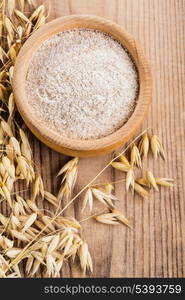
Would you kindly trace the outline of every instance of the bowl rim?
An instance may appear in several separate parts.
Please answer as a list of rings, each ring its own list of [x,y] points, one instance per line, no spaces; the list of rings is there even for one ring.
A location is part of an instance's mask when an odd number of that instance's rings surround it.
[[[19,53],[14,67],[13,84],[13,88],[15,97],[15,101],[19,112],[29,129],[43,142],[50,147],[57,151],[68,155],[77,156],[92,156],[109,152],[115,149],[134,135],[141,125],[146,116],[151,99],[152,87],[152,81],[150,68],[147,60],[138,42],[136,42],[134,38],[119,25],[104,18],[92,15],[70,15],[68,16],[60,17],[46,24],[33,34],[24,44]],[[132,114],[126,123],[117,130],[109,135],[98,139],[81,140],[68,138],[48,127],[46,123],[38,119],[30,109],[30,105],[27,100],[27,96],[25,86],[26,76],[30,61],[35,52],[40,47],[41,43],[53,35],[63,31],[76,28],[81,28],[94,29],[105,32],[119,41],[129,52],[137,68],[139,81],[139,92],[136,106]],[[124,39],[125,44],[122,43]]]

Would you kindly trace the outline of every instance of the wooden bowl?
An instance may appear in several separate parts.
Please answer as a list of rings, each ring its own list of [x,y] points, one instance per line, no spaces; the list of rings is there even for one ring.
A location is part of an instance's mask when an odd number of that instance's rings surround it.
[[[29,128],[38,139],[56,151],[72,156],[85,157],[108,153],[122,145],[136,133],[146,116],[151,99],[152,86],[150,69],[146,59],[140,47],[133,37],[129,34],[120,26],[103,18],[91,15],[69,15],[71,16],[62,17],[46,24],[28,39],[22,48],[17,58],[14,71],[13,86],[17,107],[22,117]],[[138,70],[139,82],[139,92],[137,102],[137,104],[133,113],[127,122],[119,129],[113,133],[105,137],[92,140],[80,140],[67,138],[58,133],[53,130],[43,121],[37,118],[30,107],[27,97],[25,88],[25,84],[28,67],[31,59],[35,52],[43,41],[47,39],[53,35],[66,30],[74,29],[75,28],[95,29],[107,33],[120,42],[123,46],[127,48]]]

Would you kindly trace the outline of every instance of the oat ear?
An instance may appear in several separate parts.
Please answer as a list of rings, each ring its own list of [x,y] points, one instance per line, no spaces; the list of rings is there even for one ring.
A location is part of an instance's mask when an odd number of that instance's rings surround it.
[[[146,176],[147,180],[156,191],[159,191],[156,181],[156,180],[152,172],[148,170],[146,173]]]

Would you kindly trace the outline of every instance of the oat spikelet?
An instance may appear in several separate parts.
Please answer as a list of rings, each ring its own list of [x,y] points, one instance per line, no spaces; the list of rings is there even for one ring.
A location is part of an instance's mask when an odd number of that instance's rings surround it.
[[[152,172],[148,170],[146,173],[146,176],[147,180],[156,191],[159,191],[158,186],[157,186],[155,178]]]
[[[31,214],[25,223],[23,229],[22,228],[22,233],[23,233],[29,229],[27,228],[30,228],[37,218],[37,214],[36,213],[32,213],[34,214]]]
[[[36,272],[37,272],[39,268],[41,263],[40,262],[37,258],[34,260],[34,261],[31,271],[31,276],[33,277]]]
[[[6,53],[0,45],[0,60],[3,64],[6,56],[7,58],[7,54]],[[3,94],[1,90],[0,100],[1,99],[3,99]]]
[[[77,165],[78,161],[78,158],[75,158],[71,160],[62,167],[57,176],[63,175],[63,178],[61,183],[61,187],[58,194],[58,199],[62,199],[64,195],[67,199],[70,197],[72,193],[76,182],[78,169]]]
[[[71,248],[73,241],[74,237],[72,233],[70,231],[68,234],[68,238],[66,243],[64,245],[64,254],[63,252],[64,256],[68,255],[69,249]]]
[[[2,163],[5,169],[9,175],[10,176],[13,178],[15,178],[15,170],[14,165],[12,165],[10,160],[7,156],[3,156],[2,159]]]
[[[111,184],[106,184],[105,187],[105,192],[106,194],[111,196],[112,194],[113,189],[114,191],[114,186]],[[111,198],[107,198],[107,201],[110,205],[110,207],[114,207],[114,205]]]
[[[25,270],[26,268],[26,273],[29,274],[32,267],[33,266],[34,258],[32,255],[30,255],[27,260]]]
[[[81,226],[77,220],[75,218],[71,217],[60,217],[61,224],[60,222],[60,224],[66,227],[74,228],[76,229],[80,229],[81,227]]]
[[[19,255],[22,250],[23,249],[17,248],[13,248],[9,250],[6,252],[6,255],[10,258],[14,258],[18,255]]]
[[[8,223],[8,218],[4,216],[4,215],[0,213],[0,222],[4,225],[2,226],[6,227]]]
[[[121,162],[126,166],[129,168],[130,166],[130,164],[127,158],[123,155],[123,154],[119,156],[119,158],[120,162]]]
[[[87,243],[86,242],[82,242],[84,243],[80,246],[79,251],[79,255],[81,267],[84,274],[86,273],[86,270],[88,270],[92,272],[93,271],[92,262],[91,256],[89,252]]]
[[[15,152],[16,155],[21,155],[21,151],[19,142],[18,141],[15,137],[11,137],[10,140],[10,144],[13,148]]]
[[[12,116],[14,112],[15,106],[13,94],[12,92],[9,97],[8,104],[8,108],[10,117],[12,117]]]
[[[11,208],[12,208],[12,201],[11,197],[10,192],[4,183],[1,188],[2,188],[2,190],[4,197],[7,201]]]
[[[25,13],[23,13],[19,10],[15,9],[14,12],[17,19],[24,24],[26,23],[30,23],[30,20],[23,14]]]
[[[26,39],[31,35],[32,27],[32,23],[27,23],[25,26],[25,30],[24,35]]]
[[[131,185],[132,188],[133,186],[134,188],[134,172],[133,167],[130,167],[129,171],[127,172],[126,179],[126,190],[128,191]]]
[[[110,205],[110,200],[118,200],[115,196],[111,194],[107,194],[107,193],[101,190],[96,188],[92,188],[92,193],[95,198],[99,201],[105,205],[109,207]]]
[[[27,137],[24,131],[20,128],[19,131],[20,136],[22,141],[21,148],[21,152],[23,156],[27,159],[27,161],[31,162],[32,158],[32,153],[28,138]]]
[[[70,191],[68,186],[66,184],[62,184],[59,190],[57,197],[58,202],[59,204],[62,198],[63,200],[63,196],[64,198],[65,196],[68,201],[70,194],[71,196],[71,191]]]
[[[163,146],[158,136],[157,135],[153,135],[151,138],[150,142],[151,148],[153,154],[155,159],[157,159],[157,158],[160,154],[161,156],[165,161],[165,155]]]
[[[17,28],[17,32],[20,42],[22,40],[23,36],[23,27],[20,25],[18,25]]]
[[[12,61],[13,65],[14,64],[17,56],[17,54],[14,48],[14,45],[12,45],[9,50],[8,53],[9,56]]]
[[[63,178],[62,182],[66,181],[65,182],[69,188],[70,191],[72,191],[74,187],[77,177],[77,170],[78,170],[76,165],[74,166],[73,167],[73,168],[66,173],[66,175],[65,179]]]
[[[56,264],[54,259],[52,255],[48,254],[46,257],[47,274],[50,278],[53,274],[54,276],[54,272],[55,266]]]
[[[22,277],[19,266],[17,265],[13,265],[12,268],[15,272],[15,273],[19,279],[20,278]]]
[[[8,247],[8,249],[13,247],[14,243],[15,242],[11,240],[4,236],[0,235],[0,245],[3,249],[7,249]]]
[[[41,15],[38,19],[34,27],[34,31],[38,29],[45,24],[46,20],[46,16],[45,15]]]
[[[1,122],[1,126],[5,134],[9,136],[9,137],[13,136],[13,133],[8,123],[3,120]]]
[[[173,187],[174,185],[173,181],[175,180],[171,178],[166,178],[158,177],[156,178],[155,179],[157,184],[162,186],[169,187]]]
[[[21,222],[19,221],[18,217],[17,217],[13,215],[11,218],[11,224],[13,228],[14,229],[18,227],[20,227]]]
[[[150,184],[146,178],[140,178],[136,179],[136,182],[141,185],[145,187],[150,187]]]
[[[134,191],[138,193],[139,195],[143,197],[147,197],[149,195],[148,191],[141,186],[141,185],[135,182],[134,185]]]
[[[15,30],[14,26],[8,17],[5,17],[5,26],[8,34],[11,40],[13,41],[14,35],[14,28]]]
[[[28,139],[24,131],[20,128],[19,131],[20,136],[23,143],[24,144],[29,147],[30,147]]]
[[[44,224],[48,226],[48,229],[52,230],[50,231],[55,231],[55,227],[54,226],[50,221],[51,220],[48,216],[44,215],[43,217],[42,215],[42,220]]]
[[[1,99],[3,103],[4,101],[5,95],[4,95],[6,91],[6,89],[3,84],[0,84],[0,101]]]
[[[116,217],[118,215],[115,213],[105,213],[107,214],[102,214],[94,217],[95,220],[101,223],[103,223],[109,225],[118,225],[119,223]]]
[[[27,235],[23,235],[25,234],[19,232],[15,230],[11,230],[11,232],[12,236],[16,238],[21,241],[26,242],[30,241],[29,240],[26,236]]]
[[[116,219],[120,222],[128,226],[129,227],[131,227],[130,224],[129,220],[119,211],[115,209],[114,210],[113,208],[112,213],[116,215]]]
[[[114,186],[111,184],[106,184],[105,186],[105,190],[108,195],[111,194],[114,189]]]
[[[74,166],[73,169],[67,171],[67,172],[62,181],[62,184],[58,194],[58,199],[62,199],[63,196],[66,196],[67,200],[72,193],[76,182],[77,176],[77,166]]]
[[[11,85],[13,84],[13,78],[14,70],[14,66],[12,65],[9,70],[9,77]]]
[[[5,70],[1,70],[3,71],[0,71],[0,81],[2,81],[6,79],[7,77],[7,72],[6,74]],[[1,48],[0,47],[0,49],[1,49]]]
[[[50,233],[50,229],[49,228],[45,228],[45,225],[47,225],[43,222],[39,220],[37,220],[36,219],[35,224],[38,228],[40,230],[44,230],[45,233],[49,234]],[[56,229],[52,230],[54,229],[51,230],[53,231]]]
[[[58,207],[58,201],[57,197],[50,193],[51,192],[45,191],[44,192],[44,197],[47,201],[53,205],[53,206]]]
[[[27,159],[27,161],[31,163],[32,157],[32,153],[31,148],[27,145],[26,145],[23,143],[21,143],[21,152],[23,156]]]
[[[131,164],[132,166],[136,165],[137,167],[141,167],[142,163],[141,164],[141,159],[140,155],[139,150],[135,144],[133,144],[131,151],[130,158]]]
[[[48,254],[52,253],[57,247],[60,240],[60,236],[59,235],[55,235],[52,240],[48,248]]]
[[[62,175],[64,173],[69,170],[73,168],[73,166],[77,164],[78,162],[78,158],[75,158],[71,160],[66,163],[60,170],[57,175],[58,176]]]
[[[32,201],[33,199],[33,202],[40,193],[43,199],[44,197],[44,188],[42,179],[40,175],[37,175],[34,183],[33,190]]]
[[[45,8],[44,5],[40,5],[33,13],[30,18],[29,18],[31,22],[35,21],[36,20],[45,12]]]
[[[112,167],[123,172],[128,172],[128,171],[130,167],[130,165],[128,166],[129,165],[125,165],[125,163],[119,162],[112,162],[111,165]]]
[[[88,203],[90,211],[92,211],[93,205],[93,198],[92,191],[89,187],[86,192],[83,200],[82,211],[83,212],[87,205]]]
[[[147,157],[149,150],[149,143],[150,145],[148,135],[146,132],[141,139],[140,143],[139,144],[139,148],[140,154],[144,156],[145,157]]]
[[[28,179],[29,167],[28,163],[27,162],[23,156],[19,156],[17,159],[18,167],[21,173],[24,177],[22,178],[27,179]]]

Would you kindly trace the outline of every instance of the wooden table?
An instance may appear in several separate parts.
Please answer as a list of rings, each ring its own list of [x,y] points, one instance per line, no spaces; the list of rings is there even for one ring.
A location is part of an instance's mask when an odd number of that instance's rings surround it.
[[[184,124],[185,116],[184,105],[184,97],[185,79],[184,74],[185,66],[183,30],[185,29],[184,14],[184,0],[51,0],[47,1],[50,5],[50,19],[69,14],[95,14],[109,19],[121,25],[139,40],[152,66],[154,91],[153,96],[153,101],[148,118],[142,129],[149,127],[162,138],[167,154],[167,160],[164,164],[163,160],[154,161],[151,157],[148,161],[144,161],[144,170],[151,169],[156,176],[174,177],[176,183],[173,189],[160,188],[159,194],[152,191],[150,197],[144,200],[138,196],[134,196],[125,193],[124,183],[116,184],[115,195],[120,199],[119,208],[126,216],[130,218],[133,225],[133,231],[124,226],[109,226],[99,224],[92,220],[83,223],[84,235],[89,245],[94,264],[94,271],[92,277],[185,277],[185,245],[184,241],[185,219],[184,215],[185,211],[185,162],[184,149],[185,145]],[[57,194],[59,184],[55,178],[55,174],[68,158],[49,149],[30,134],[30,140],[33,148],[35,162],[43,177],[47,189]],[[75,192],[81,188],[102,169],[115,153],[103,157],[86,159],[80,159],[78,179]],[[80,212],[81,199],[77,199],[65,214],[71,214],[80,220],[88,216],[89,212],[82,216]],[[101,176],[101,181],[116,181],[124,176],[110,168]],[[77,266],[72,267],[65,265],[61,276],[70,277],[80,277],[83,275],[78,270]],[[101,206],[96,205],[96,211],[101,210]]]

